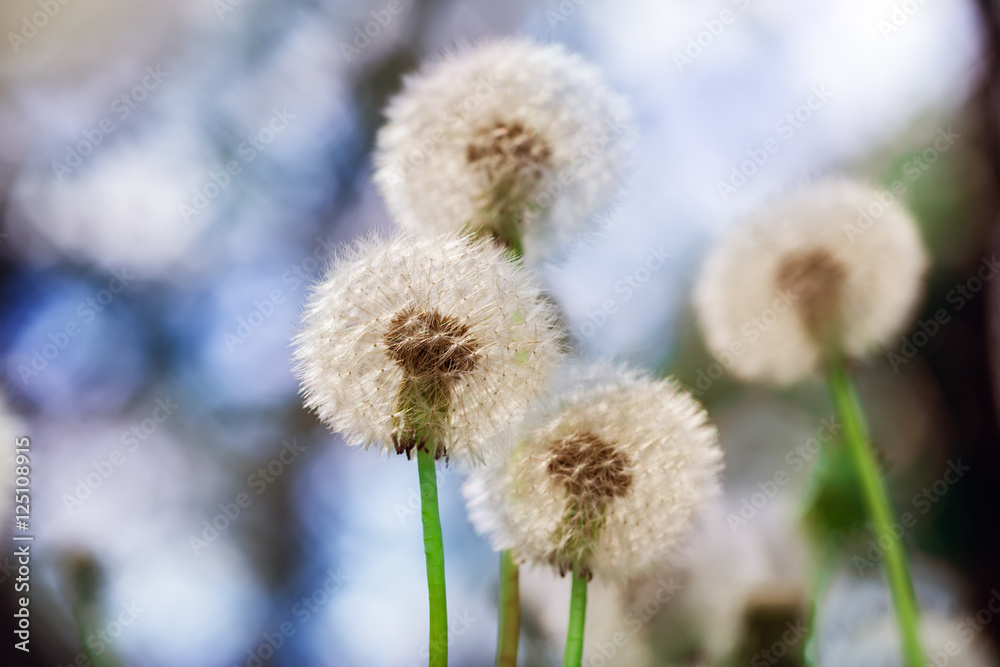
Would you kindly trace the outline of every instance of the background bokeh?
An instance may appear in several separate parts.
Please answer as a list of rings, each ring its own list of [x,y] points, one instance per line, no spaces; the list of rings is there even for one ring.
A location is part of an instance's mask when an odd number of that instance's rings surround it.
[[[346,448],[302,409],[290,363],[290,342],[308,286],[320,276],[336,246],[363,232],[393,227],[371,181],[370,152],[383,105],[417,64],[488,36],[523,35],[565,44],[594,62],[634,105],[638,151],[632,182],[600,234],[588,236],[560,264],[541,267],[582,348],[678,375],[707,404],[727,453],[726,504],[735,509],[788,461],[786,455],[816,436],[831,411],[821,384],[774,392],[739,384],[706,352],[691,314],[688,295],[697,269],[712,240],[757,204],[819,174],[847,173],[899,191],[918,219],[934,261],[921,322],[944,308],[949,320],[931,335],[903,339],[858,369],[860,386],[899,507],[915,509],[919,520],[907,534],[921,569],[922,598],[949,613],[983,607],[1000,584],[1000,537],[996,517],[1000,471],[996,392],[1000,299],[989,269],[996,247],[997,141],[996,17],[991,3],[882,0],[545,1],[415,0],[6,0],[0,9],[0,384],[18,431],[32,438],[32,652],[16,653],[7,634],[0,652],[18,665],[71,665],[81,651],[73,614],[82,571],[96,566],[95,628],[123,622],[103,651],[110,664],[201,667],[266,664],[409,667],[425,660],[427,610],[415,465]],[[807,538],[789,527],[803,515],[807,526],[846,529],[853,519],[835,490],[818,493],[805,476],[782,489],[745,529],[731,530],[723,508],[695,543],[702,556],[675,576],[686,585],[649,613],[606,664],[703,664],[753,647],[747,611],[759,595],[801,589]],[[464,517],[460,472],[445,470],[441,479],[454,665],[493,664],[497,558]],[[553,664],[560,650],[567,584],[545,573],[525,574],[525,664]],[[622,591],[598,589],[591,603],[592,665],[599,638],[627,623],[656,581]],[[848,560],[824,605],[832,654],[846,632],[836,619],[863,613],[837,596],[869,583]],[[0,574],[5,619],[14,606],[7,545]],[[958,459],[969,471],[938,495],[933,486]],[[1000,622],[985,623],[976,640],[1000,636]],[[273,652],[266,648],[283,625],[294,629]],[[656,270],[645,269],[651,253],[669,257]],[[779,149],[749,164],[770,138]],[[928,512],[912,499],[929,487]]]

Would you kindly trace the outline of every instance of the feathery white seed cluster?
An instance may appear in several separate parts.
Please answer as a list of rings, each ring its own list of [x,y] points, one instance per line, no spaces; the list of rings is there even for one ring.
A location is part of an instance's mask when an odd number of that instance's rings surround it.
[[[405,230],[492,233],[508,240],[512,230],[522,239],[526,260],[555,256],[602,214],[623,184],[632,157],[631,114],[626,101],[608,89],[597,70],[559,45],[540,45],[527,40],[509,39],[487,42],[429,64],[405,80],[403,91],[390,101],[386,113],[388,123],[378,132],[375,156],[376,181],[396,222]]]
[[[331,428],[342,433],[349,445],[378,446],[401,454],[432,439],[438,455],[445,454],[462,462],[476,462],[488,456],[488,444],[527,408],[547,386],[550,374],[563,354],[551,306],[543,300],[529,273],[492,243],[449,236],[416,239],[403,234],[391,239],[371,237],[340,253],[326,279],[315,288],[306,311],[295,354],[307,406],[315,410]]]
[[[695,290],[694,302],[709,349],[742,379],[784,384],[796,382],[819,370],[830,353],[861,357],[899,332],[912,314],[920,297],[927,258],[915,221],[898,203],[884,205],[874,189],[847,180],[826,180],[805,187],[764,208],[725,237],[708,256]],[[861,211],[869,216],[859,225]]]
[[[659,380],[621,365],[604,364],[566,369],[560,389],[547,408],[531,416],[502,461],[473,473],[465,488],[471,518],[478,532],[490,535],[495,549],[510,549],[530,562],[550,564],[562,571],[589,573],[621,582],[655,570],[675,554],[694,523],[697,508],[719,494],[718,476],[722,463],[716,433],[699,403],[669,380]]]

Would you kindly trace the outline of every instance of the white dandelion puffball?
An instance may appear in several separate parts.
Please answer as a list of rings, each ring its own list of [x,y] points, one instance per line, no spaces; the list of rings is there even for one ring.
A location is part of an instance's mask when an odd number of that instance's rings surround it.
[[[794,383],[817,371],[832,354],[859,357],[886,343],[906,325],[921,297],[928,260],[915,221],[891,193],[844,180],[829,180],[808,185],[765,207],[721,240],[707,258],[695,289],[694,303],[710,351],[739,378],[781,384]]]
[[[304,315],[303,329],[296,339],[297,370],[308,406],[352,445],[379,446],[390,452],[407,453],[433,439],[436,457],[444,454],[469,463],[483,459],[487,443],[517,418],[544,389],[563,352],[552,308],[542,297],[530,274],[491,242],[444,236],[415,239],[405,235],[389,239],[371,237],[343,251],[322,283],[315,288]]]
[[[474,472],[465,488],[471,518],[478,532],[490,535],[496,549],[511,549],[520,557],[536,563],[547,563],[560,569],[620,581],[655,571],[677,552],[694,523],[697,510],[719,494],[718,476],[723,462],[716,434],[701,406],[671,380],[660,380],[623,366],[602,364],[568,370],[564,386],[545,411],[530,418],[501,462]]]
[[[554,255],[605,211],[623,184],[632,158],[631,113],[625,100],[609,90],[596,69],[558,45],[540,45],[527,40],[507,39],[480,44],[424,66],[420,72],[405,79],[402,92],[392,99],[386,110],[387,124],[378,132],[375,155],[375,179],[394,217],[405,230],[491,233],[505,240],[521,239],[527,260]]]

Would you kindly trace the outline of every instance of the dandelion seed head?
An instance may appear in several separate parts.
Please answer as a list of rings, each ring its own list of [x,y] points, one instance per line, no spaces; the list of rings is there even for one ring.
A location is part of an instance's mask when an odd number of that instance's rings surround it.
[[[411,307],[402,310],[393,316],[385,333],[385,341],[388,355],[411,377],[433,377],[445,380],[456,379],[476,367],[479,344],[470,337],[468,327],[453,317],[444,316],[436,310],[418,310]]]
[[[503,432],[547,386],[551,373],[562,356],[561,335],[551,306],[542,297],[532,275],[493,244],[450,235],[420,238],[403,235],[392,238],[370,237],[340,252],[326,278],[312,292],[296,342],[297,369],[307,404],[335,431],[341,432],[349,445],[376,446],[387,452],[407,453],[433,439],[436,452],[467,463],[485,459]]]
[[[705,262],[694,292],[694,303],[709,349],[740,378],[782,384],[794,383],[818,371],[831,354],[861,357],[888,342],[904,328],[920,300],[928,260],[916,224],[908,212],[896,201],[886,204],[881,194],[868,186],[845,180],[825,180],[806,186],[763,208],[720,240]]]
[[[589,366],[575,365],[561,373],[556,395],[530,416],[501,460],[473,473],[465,487],[472,522],[480,533],[489,535],[496,549],[511,549],[530,562],[550,565],[562,572],[573,571],[621,581],[654,571],[679,550],[695,520],[698,509],[719,493],[717,477],[722,463],[715,430],[700,405],[671,381],[659,380],[627,367],[604,363]]]
[[[622,98],[609,90],[596,69],[557,45],[542,45],[527,40],[509,39],[486,42],[430,63],[404,81],[403,91],[392,99],[386,110],[387,124],[378,132],[375,155],[375,180],[400,227],[415,232],[471,232],[507,238],[513,233],[521,238],[526,260],[558,256],[567,243],[597,224],[624,183],[632,157],[631,112]]]

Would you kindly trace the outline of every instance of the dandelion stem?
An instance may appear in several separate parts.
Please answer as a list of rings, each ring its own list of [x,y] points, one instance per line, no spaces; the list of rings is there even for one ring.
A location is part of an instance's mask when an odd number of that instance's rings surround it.
[[[864,505],[877,541],[888,544],[883,563],[884,572],[889,586],[903,643],[907,667],[923,667],[924,657],[919,627],[919,613],[905,546],[901,537],[897,538],[893,532],[891,507],[885,483],[871,445],[863,413],[855,388],[841,360],[836,360],[828,369],[829,391],[845,429],[847,443],[861,487]]]
[[[93,667],[110,667],[110,663],[107,661],[91,647],[88,641],[92,634],[91,629],[91,624],[86,621],[84,617],[88,615],[86,611],[78,607],[74,612],[81,649],[83,654]]]
[[[82,653],[93,667],[109,667],[111,663],[93,648],[88,640],[92,636],[94,627],[99,614],[97,598],[97,588],[98,572],[96,564],[90,557],[80,557],[71,564],[71,579],[73,588],[74,598],[72,609]]]
[[[564,657],[563,667],[580,667],[582,663],[584,631],[587,601],[588,576],[584,573],[573,572],[572,577],[572,589],[570,605],[570,613]]]
[[[519,574],[519,567],[509,550],[501,551],[499,615],[499,621],[497,645],[497,658],[496,663],[498,667],[516,667],[517,661],[520,627]]]
[[[429,642],[429,667],[446,667],[448,658],[448,632],[443,540],[439,513],[435,456],[432,447],[417,447],[417,457],[421,496],[421,514],[423,527],[427,577],[430,621]]]

